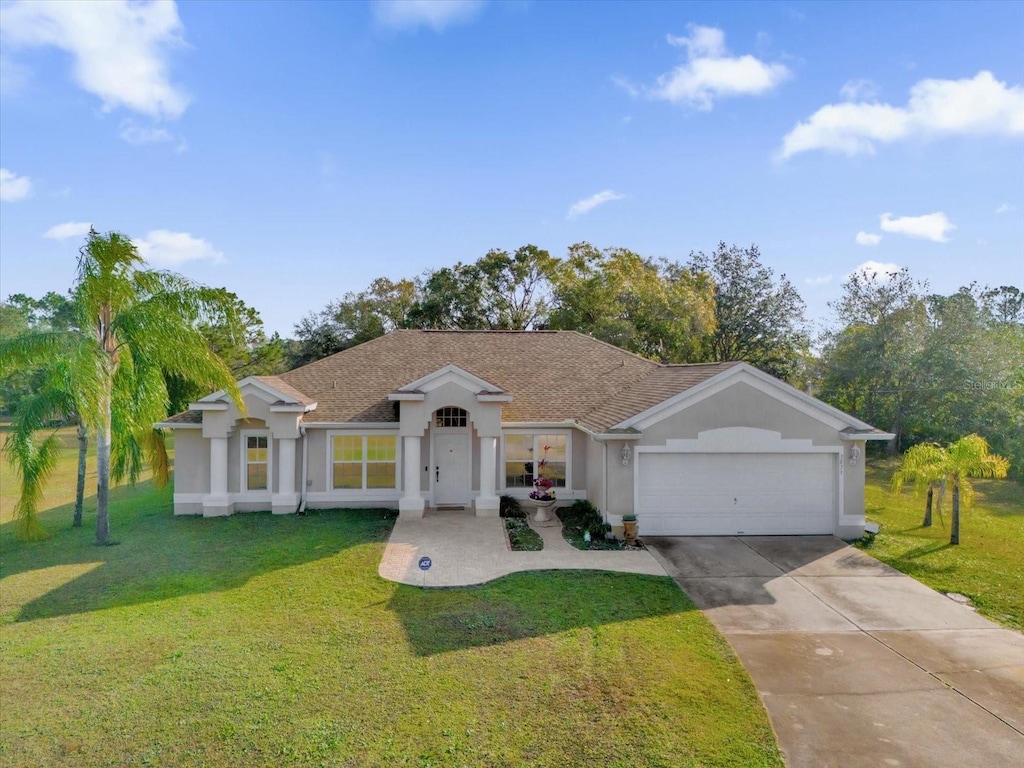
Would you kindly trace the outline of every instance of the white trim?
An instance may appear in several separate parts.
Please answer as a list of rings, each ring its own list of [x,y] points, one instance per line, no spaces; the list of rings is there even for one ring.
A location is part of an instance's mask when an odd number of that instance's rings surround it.
[[[326,436],[326,480],[327,494],[341,494],[345,497],[358,495],[360,497],[381,492],[401,495],[402,461],[401,438],[397,429],[364,429],[354,434],[351,430],[328,430]],[[362,488],[334,488],[333,483],[333,440],[334,436],[353,437],[362,437]],[[376,488],[370,489],[366,488],[367,474],[367,439],[369,435],[380,436],[392,436],[395,440],[395,488]],[[313,500],[314,491],[307,495]]]
[[[491,402],[513,402],[513,397],[508,394],[486,393],[478,393],[476,396],[477,401],[482,403]]]
[[[851,426],[858,429],[873,429],[871,426],[745,363],[741,362],[710,378],[615,425],[616,428],[635,428],[641,431],[724,390],[737,383],[745,383],[764,394],[786,404],[820,422],[838,430]]]
[[[321,429],[341,431],[394,431],[397,435],[399,428],[399,422],[307,422],[303,421],[300,425],[308,429]]]
[[[188,423],[166,422],[159,422],[154,424],[154,428],[169,429],[202,429],[202,423]]]
[[[848,442],[863,442],[869,440],[883,440],[888,441],[895,438],[895,434],[889,433],[846,433],[840,432],[840,440]]]
[[[388,401],[423,401],[425,398],[425,393],[419,392],[393,392],[388,394]]]
[[[273,471],[274,467],[273,458],[273,442],[274,438],[269,429],[243,429],[239,431],[240,437],[240,468],[238,501],[245,501],[263,500],[264,496],[269,503],[271,498],[274,481]],[[248,479],[247,440],[249,436],[267,437],[267,485],[266,489],[249,490],[247,485]]]
[[[317,404],[313,403],[307,406],[300,403],[296,403],[294,404],[287,404],[281,405],[273,404],[268,407],[268,411],[275,412],[304,413],[315,409]]]
[[[228,403],[220,402],[209,402],[199,401],[191,404],[190,403],[189,410],[204,411],[226,411],[228,408]]]
[[[449,364],[423,377],[398,388],[395,394],[417,392],[421,393],[428,392],[450,382],[456,383],[468,389],[476,387],[475,392],[504,392],[502,388],[494,385],[474,375],[454,364]]]
[[[565,484],[564,488],[555,487],[556,498],[561,493],[572,494],[572,468],[573,464],[572,447],[572,430],[563,427],[508,428],[503,427],[501,436],[499,452],[500,456],[499,468],[500,484],[498,488],[499,494],[506,493],[514,496],[516,491],[525,491],[527,495],[531,491],[531,487],[519,488],[508,488],[506,484],[507,480],[506,443],[505,439],[507,435],[530,435],[534,438],[533,451],[537,451],[537,439],[541,434],[565,436],[566,459]]]
[[[251,387],[259,391],[262,395],[272,397],[274,400],[266,400],[266,397],[260,397],[267,402],[281,401],[291,404],[300,404],[299,400],[292,396],[286,395],[273,387],[260,381],[253,376],[248,376],[238,382],[237,385],[240,390],[246,387]],[[198,403],[205,403],[216,402],[221,398],[226,396],[226,390],[221,389],[199,400]]]

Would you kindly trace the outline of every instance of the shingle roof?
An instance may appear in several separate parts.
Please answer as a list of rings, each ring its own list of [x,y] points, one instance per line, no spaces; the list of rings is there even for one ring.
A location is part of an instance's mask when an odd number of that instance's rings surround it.
[[[451,331],[399,330],[276,377],[259,377],[261,381],[305,404],[317,402],[316,409],[304,415],[305,422],[325,423],[398,421],[397,404],[388,400],[388,394],[451,363],[511,394],[514,401],[502,404],[502,422],[558,422],[575,420],[602,431],[728,368],[733,363],[675,366],[661,365],[574,331]],[[201,420],[199,412],[188,412],[167,419],[172,423],[195,423]]]
[[[311,398],[301,391],[295,388],[281,377],[277,376],[255,376],[253,378],[271,387],[281,394],[293,399],[305,406],[311,405],[316,402],[315,398]]]
[[[645,376],[614,396],[580,419],[584,424],[598,431],[607,430],[627,419],[734,366],[735,362],[657,366]]]

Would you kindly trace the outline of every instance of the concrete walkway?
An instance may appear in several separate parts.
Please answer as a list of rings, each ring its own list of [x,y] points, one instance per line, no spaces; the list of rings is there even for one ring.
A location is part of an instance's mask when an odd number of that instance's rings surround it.
[[[761,694],[789,768],[934,768],[1003,768],[1024,765],[1024,636],[985,620],[967,608],[832,537],[647,538],[643,540],[677,582],[726,636]]]
[[[421,520],[398,520],[391,534],[378,570],[380,577],[400,583],[428,587],[449,587],[481,584],[514,572],[553,569],[592,569],[663,576],[665,571],[648,551],[583,551],[575,549],[562,538],[560,522],[556,519],[547,524],[530,523],[544,540],[544,550],[537,552],[512,552],[507,545],[502,520],[498,518],[478,518],[470,511],[442,511],[428,510]],[[429,570],[420,570],[419,563],[426,556],[432,561]]]

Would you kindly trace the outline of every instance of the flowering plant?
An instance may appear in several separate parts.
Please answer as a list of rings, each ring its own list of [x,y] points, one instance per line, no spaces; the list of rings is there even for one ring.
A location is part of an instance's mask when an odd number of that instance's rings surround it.
[[[529,495],[530,498],[537,501],[550,501],[556,498],[555,493],[552,489],[553,483],[549,478],[538,478],[533,484],[535,489]]]

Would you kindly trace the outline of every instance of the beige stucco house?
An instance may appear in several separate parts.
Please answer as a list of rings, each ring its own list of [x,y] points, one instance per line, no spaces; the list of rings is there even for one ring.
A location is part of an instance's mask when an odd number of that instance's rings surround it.
[[[268,510],[285,515],[303,508],[392,507],[404,517],[422,517],[425,508],[452,506],[480,515],[497,515],[502,493],[526,499],[535,479],[545,476],[553,482],[560,504],[588,498],[615,526],[627,512],[637,514],[642,535],[832,534],[852,538],[864,533],[864,441],[892,437],[746,364],[660,365],[576,332],[492,332],[400,330],[276,377],[248,377],[239,383],[247,407],[244,417],[223,391],[213,393],[158,426],[174,430],[176,452],[174,514],[226,515],[241,511]]]

